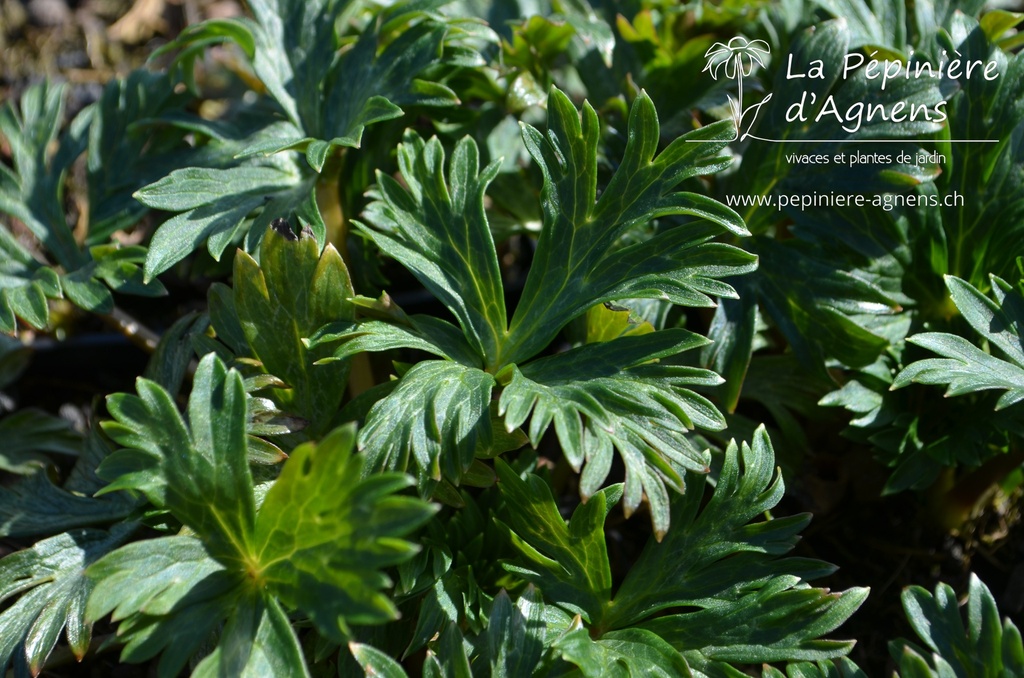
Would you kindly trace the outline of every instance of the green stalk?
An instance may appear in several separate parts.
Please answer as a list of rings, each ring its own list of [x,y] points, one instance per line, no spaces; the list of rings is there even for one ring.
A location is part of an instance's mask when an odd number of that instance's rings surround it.
[[[347,245],[348,226],[341,199],[341,181],[344,158],[340,150],[331,155],[325,163],[315,188],[317,205],[326,228],[326,240],[334,245],[348,268],[350,261]],[[376,384],[367,353],[360,353],[353,356],[350,361],[349,384],[349,397],[353,398],[364,392]]]

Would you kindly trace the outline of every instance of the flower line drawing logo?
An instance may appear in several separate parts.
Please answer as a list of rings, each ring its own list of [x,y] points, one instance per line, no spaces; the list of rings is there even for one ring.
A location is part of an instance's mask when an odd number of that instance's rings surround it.
[[[771,99],[772,93],[768,94],[758,103],[743,109],[743,77],[752,75],[755,63],[761,67],[765,67],[765,61],[770,54],[770,46],[764,40],[758,39],[750,41],[740,35],[730,39],[728,43],[716,42],[705,52],[706,65],[702,72],[710,72],[712,78],[717,80],[720,72],[724,71],[725,78],[737,80],[737,98],[729,97],[730,108],[736,129],[737,139],[741,141],[747,137],[761,107]],[[743,127],[743,120],[750,111],[754,111],[745,131]]]

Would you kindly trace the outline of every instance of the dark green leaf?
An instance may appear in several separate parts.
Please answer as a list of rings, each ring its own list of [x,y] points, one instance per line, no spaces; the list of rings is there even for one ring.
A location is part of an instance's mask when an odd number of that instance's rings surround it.
[[[584,500],[602,485],[612,465],[612,448],[617,450],[626,467],[624,508],[627,515],[636,510],[645,494],[651,507],[652,521],[659,539],[669,527],[668,486],[681,492],[685,470],[707,472],[705,456],[683,434],[694,426],[714,430],[724,429],[725,421],[710,402],[685,387],[692,385],[716,386],[722,379],[706,370],[656,362],[708,343],[705,338],[683,330],[671,329],[639,336],[629,336],[598,344],[591,344],[529,363],[521,369],[514,367],[498,376],[507,382],[499,403],[508,431],[519,427],[530,416],[528,434],[535,447],[552,422],[566,457],[575,470],[583,472],[579,485]]]
[[[523,558],[506,567],[542,589],[546,599],[582,616],[589,624],[600,624],[611,596],[612,583],[603,529],[605,516],[621,495],[621,487],[614,486],[596,493],[588,501],[577,508],[568,523],[560,516],[547,483],[532,474],[524,481],[505,463],[496,458],[495,463],[500,489],[508,507],[504,515],[513,544]]]
[[[586,103],[581,115],[563,93],[553,88],[548,99],[548,134],[524,125],[524,142],[544,174],[543,227],[521,300],[513,317],[499,363],[508,364],[530,358],[547,345],[563,325],[599,302],[628,298],[659,298],[686,305],[712,306],[708,295],[733,296],[735,292],[718,278],[752,271],[756,259],[731,246],[707,242],[715,232],[748,233],[737,213],[706,196],[673,190],[686,178],[715,172],[729,165],[729,161],[717,155],[734,133],[729,123],[711,125],[678,138],[655,157],[660,131],[653,103],[643,92],[631,108],[626,152],[614,175],[597,200],[597,143],[599,128],[596,112]],[[692,215],[705,222],[669,229],[649,240],[618,249],[613,246],[629,230],[668,215]]]
[[[592,639],[585,628],[577,627],[555,640],[553,647],[563,659],[577,666],[586,678],[649,676],[660,678],[687,678],[693,675],[682,655],[669,644],[652,632],[641,629],[627,629],[604,634],[599,640]]]
[[[915,632],[928,649],[924,651],[901,639],[890,644],[890,651],[906,675],[970,678],[993,675],[1018,675],[1024,672],[1024,649],[1018,629],[1008,618],[1001,622],[992,593],[976,575],[971,574],[966,609],[966,629],[962,619],[959,602],[951,587],[942,583],[936,586],[934,596],[919,586],[908,586],[902,593],[903,608]]]
[[[0,440],[4,440],[0,456],[0,470],[21,474],[39,473],[41,468],[52,463],[49,453],[77,456],[82,452],[82,436],[73,429],[68,421],[48,414],[40,410],[25,408],[0,419]]]
[[[956,396],[989,389],[1006,390],[995,405],[997,410],[1013,405],[1024,399],[1024,347],[1019,330],[1024,322],[1024,297],[1018,294],[1004,281],[994,276],[992,282],[998,303],[992,301],[970,284],[953,276],[946,276],[946,282],[954,303],[975,331],[1004,355],[1005,359],[989,354],[957,335],[933,332],[913,335],[908,341],[941,355],[943,359],[934,358],[917,361],[904,368],[893,381],[892,388],[897,389],[914,382],[948,386],[945,396]]]
[[[399,380],[398,386],[370,408],[358,441],[374,468],[404,471],[413,463],[420,472],[421,484],[428,478],[438,480],[444,477],[457,484],[463,473],[468,470],[478,448],[489,448],[492,437],[489,405],[495,381],[491,375],[479,369],[448,361],[426,360],[416,364]]]
[[[20,594],[0,615],[0,669],[6,669],[16,652],[20,652],[34,676],[40,672],[55,644],[63,632],[75,656],[81,659],[89,648],[93,626],[85,617],[86,600],[93,588],[93,582],[85,576],[85,568],[120,544],[132,530],[131,526],[122,525],[109,532],[97,530],[75,530],[39,541],[32,548],[16,552],[0,560],[0,602],[5,602]]]
[[[439,140],[435,137],[425,144],[417,135],[407,135],[399,150],[399,164],[407,187],[380,173],[377,178],[381,201],[373,204],[366,215],[376,228],[364,230],[381,250],[398,260],[455,314],[467,339],[482,359],[490,366],[498,355],[506,335],[507,325],[502,285],[494,244],[484,213],[484,191],[499,169],[494,163],[480,172],[477,146],[470,138],[463,138],[456,147],[445,179],[445,157]]]

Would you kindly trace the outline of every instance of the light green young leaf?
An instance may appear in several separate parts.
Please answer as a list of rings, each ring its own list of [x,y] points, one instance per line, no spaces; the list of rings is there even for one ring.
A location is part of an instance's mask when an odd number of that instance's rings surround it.
[[[703,369],[663,364],[656,361],[707,344],[706,338],[677,328],[638,336],[626,336],[607,342],[587,345],[504,371],[497,377],[506,384],[499,402],[499,412],[504,416],[507,430],[515,430],[529,418],[528,434],[535,447],[552,422],[566,457],[575,470],[581,471],[580,492],[585,500],[602,485],[612,465],[613,447],[626,466],[624,510],[628,516],[637,508],[645,495],[651,507],[651,518],[659,539],[669,527],[668,486],[681,493],[685,471],[708,472],[705,456],[686,439],[684,431],[696,427],[713,430],[725,428],[724,419],[710,402],[686,387],[694,385],[713,386],[722,382],[716,374]]]
[[[109,532],[90,529],[78,529],[41,540],[30,548],[11,554],[0,560],[0,602],[11,602],[0,615],[0,670],[5,670],[16,654],[20,652],[31,673],[35,676],[42,670],[51,651],[63,632],[73,653],[80,660],[85,654],[91,642],[92,625],[85,617],[86,602],[94,583],[85,576],[85,568],[123,542],[134,527],[122,524]]]
[[[846,657],[830,661],[819,661],[815,663],[807,662],[791,662],[786,665],[785,672],[770,666],[765,666],[761,674],[762,678],[867,678],[866,673]]]
[[[947,386],[946,396],[956,396],[990,389],[1005,390],[995,406],[998,411],[1024,400],[1024,345],[1020,334],[1024,319],[1024,298],[998,277],[991,276],[996,302],[992,301],[969,283],[953,276],[946,276],[946,282],[954,303],[975,331],[992,346],[998,349],[1006,358],[1001,358],[981,350],[962,337],[946,333],[921,333],[910,337],[908,341],[932,351],[944,357],[917,361],[905,367],[894,379],[892,389],[901,388],[913,382]]]
[[[221,622],[225,623],[216,649],[196,670],[196,675],[303,675],[307,673],[298,644],[280,605],[304,612],[325,636],[341,643],[346,623],[377,624],[398,615],[393,603],[380,590],[391,583],[381,570],[413,556],[417,547],[401,539],[432,516],[432,508],[418,499],[394,495],[413,482],[408,476],[384,473],[362,478],[363,457],[353,454],[355,431],[350,427],[335,430],[317,444],[307,443],[296,448],[255,514],[254,486],[248,464],[246,427],[248,419],[243,379],[211,353],[203,358],[196,373],[186,421],[178,413],[168,393],[152,382],[138,380],[139,396],[112,395],[107,406],[116,420],[103,425],[114,440],[130,448],[111,455],[101,469],[113,482],[108,488],[137,489],[184,524],[195,537],[175,537],[132,543],[101,560],[90,571],[98,586],[88,611],[93,620],[111,612],[126,643],[122,659],[141,662],[161,653],[160,676],[175,676]],[[188,562],[184,575],[168,564]]]
[[[256,524],[255,540],[256,582],[271,589],[286,605],[306,611],[320,630],[339,642],[344,641],[338,625],[341,619],[360,624],[379,623],[398,616],[392,601],[378,590],[388,585],[390,580],[379,570],[406,560],[419,549],[399,538],[423,524],[434,513],[430,506],[415,498],[392,495],[413,483],[408,475],[381,472],[363,478],[364,457],[353,453],[355,434],[353,426],[337,429],[316,445],[308,442],[295,450],[263,502]]]
[[[348,379],[348,362],[340,362],[314,367],[314,362],[330,354],[326,349],[308,347],[301,341],[327,322],[353,319],[353,306],[348,300],[353,294],[347,269],[336,249],[329,243],[320,254],[316,241],[307,231],[297,237],[286,223],[270,228],[261,245],[259,264],[241,250],[236,254],[234,270],[234,306],[247,343],[266,371],[282,380],[289,388],[274,391],[283,410],[309,421],[312,437],[317,437],[326,431],[340,404]]]

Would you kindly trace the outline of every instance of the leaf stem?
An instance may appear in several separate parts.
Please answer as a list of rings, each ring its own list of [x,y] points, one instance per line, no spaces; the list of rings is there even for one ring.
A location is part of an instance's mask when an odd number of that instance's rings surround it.
[[[134,344],[149,353],[153,353],[156,349],[160,339],[158,334],[144,325],[128,313],[115,305],[109,314],[99,314],[100,318],[109,325],[116,329]]]
[[[317,205],[326,228],[326,240],[334,245],[347,265],[349,261],[347,246],[347,222],[341,200],[341,188],[340,183],[343,164],[343,157],[341,151],[336,151],[327,158],[315,187]]]
[[[332,243],[339,253],[347,268],[351,270],[349,253],[347,247],[347,239],[348,227],[341,199],[341,179],[344,159],[343,150],[339,149],[328,157],[316,185],[316,202],[325,225],[326,241]],[[354,398],[376,384],[367,353],[359,353],[351,357],[349,379],[349,396]]]

